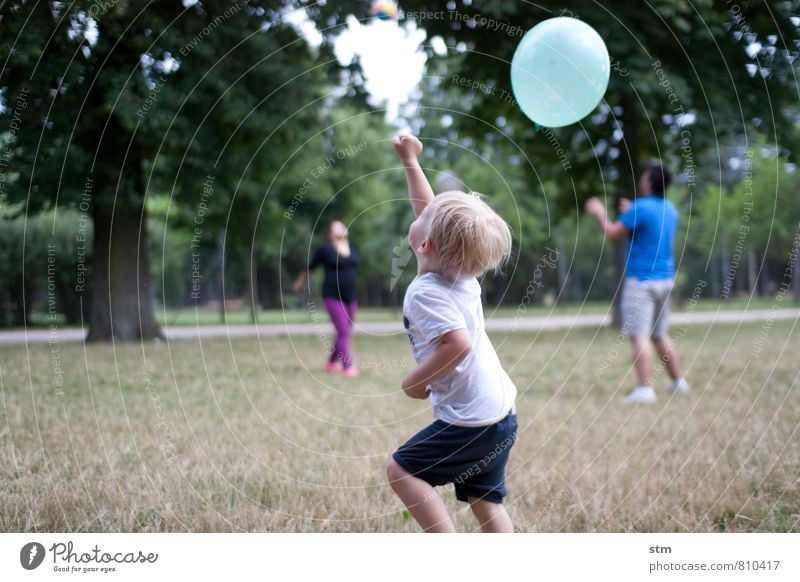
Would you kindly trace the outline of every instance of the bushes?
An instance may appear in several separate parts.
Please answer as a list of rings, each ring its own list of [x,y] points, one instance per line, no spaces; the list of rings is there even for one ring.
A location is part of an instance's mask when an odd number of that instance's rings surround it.
[[[62,313],[68,324],[79,324],[81,320],[81,298],[85,313],[87,308],[91,244],[91,221],[79,212],[70,210],[49,211],[33,216],[26,216],[18,206],[0,211],[0,327],[31,325],[31,315],[55,318]]]

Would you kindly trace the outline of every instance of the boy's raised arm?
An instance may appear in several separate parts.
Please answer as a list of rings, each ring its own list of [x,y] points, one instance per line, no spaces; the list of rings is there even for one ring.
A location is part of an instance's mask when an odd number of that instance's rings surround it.
[[[413,135],[402,135],[394,139],[394,148],[404,167],[409,189],[409,196],[415,216],[419,216],[425,208],[434,198],[434,193],[417,159],[423,148],[422,143]]]

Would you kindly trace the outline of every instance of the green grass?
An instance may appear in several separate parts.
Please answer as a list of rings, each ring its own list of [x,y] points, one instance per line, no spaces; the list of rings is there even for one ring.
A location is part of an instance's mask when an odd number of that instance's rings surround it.
[[[405,337],[355,337],[355,350],[363,375],[354,381],[319,373],[324,359],[321,337],[190,340],[144,345],[0,346],[0,531],[305,531],[418,531],[385,481],[385,463],[392,450],[431,420],[429,403],[409,399],[399,392],[399,382],[412,364]],[[508,469],[508,509],[518,531],[800,531],[800,449],[796,322],[779,321],[770,327],[725,325],[688,327],[678,346],[694,390],[690,395],[668,399],[659,378],[660,402],[650,407],[623,407],[618,400],[632,385],[625,342],[613,331],[574,330],[536,334],[495,334],[493,340],[519,391],[520,432]],[[460,531],[473,531],[477,524],[448,488],[440,488]]]

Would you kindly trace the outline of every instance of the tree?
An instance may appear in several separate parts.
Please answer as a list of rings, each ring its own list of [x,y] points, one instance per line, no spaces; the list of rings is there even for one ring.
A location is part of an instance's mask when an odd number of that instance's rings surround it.
[[[715,293],[727,298],[738,288],[743,291],[745,283],[751,295],[766,294],[771,275],[769,267],[772,262],[780,266],[779,279],[783,279],[784,268],[800,227],[797,221],[800,211],[797,200],[798,176],[785,156],[780,155],[775,146],[770,146],[762,139],[758,139],[748,148],[740,147],[739,155],[728,159],[725,175],[734,177],[732,181],[728,178],[706,185],[693,210],[690,244],[693,250],[706,256],[709,262],[720,259],[721,287],[713,286]]]
[[[165,193],[178,204],[221,205],[263,194],[262,185],[287,146],[303,139],[303,127],[313,126],[314,108],[303,107],[317,99],[328,78],[301,36],[283,20],[290,2],[258,1],[231,4],[217,0],[207,0],[184,6],[180,2],[154,1],[143,7],[133,3],[104,3],[80,1],[71,3],[9,2],[0,7],[0,37],[6,58],[0,79],[4,104],[0,127],[11,143],[9,160],[15,172],[4,184],[9,200],[25,201],[25,212],[68,205],[90,216],[94,227],[93,269],[88,340],[126,340],[154,338],[161,334],[153,313],[147,230],[147,192]],[[208,237],[211,223],[203,223],[197,236]],[[15,120],[18,103],[26,104]],[[246,207],[234,220],[248,216]]]
[[[43,307],[40,311],[50,323],[57,321],[59,312],[64,314],[67,324],[77,324],[81,319],[79,295],[75,288],[75,278],[88,269],[88,258],[85,254],[91,244],[91,234],[90,225],[81,223],[79,214],[74,210],[44,212],[35,216],[25,216],[18,205],[0,209],[0,281],[5,282],[0,292],[0,326],[26,326],[31,324],[32,307],[36,304]],[[85,240],[85,246],[80,248],[75,243],[78,237]]]
[[[501,119],[503,132],[512,137],[536,164],[530,164],[530,180],[559,185],[556,209],[562,214],[580,214],[585,197],[601,194],[612,199],[635,196],[641,164],[650,156],[661,159],[685,175],[690,201],[694,195],[696,159],[703,150],[717,147],[720,139],[756,128],[790,150],[793,161],[797,159],[797,131],[792,117],[796,99],[796,61],[800,32],[794,22],[795,2],[748,2],[656,0],[644,4],[625,1],[574,1],[566,9],[563,2],[521,3],[509,0],[479,0],[451,2],[444,9],[439,2],[405,0],[402,10],[427,31],[430,39],[440,38],[448,48],[448,70],[453,86],[473,96],[468,111],[454,119],[454,130],[480,141],[491,140]],[[604,103],[588,119],[567,128],[539,131],[524,117],[510,96],[510,60],[522,34],[541,20],[558,15],[583,19],[597,30],[608,45],[613,71]],[[365,3],[342,1],[308,9],[322,29],[334,31],[348,13],[367,17]],[[564,171],[558,150],[566,150],[570,170]],[[622,248],[616,250],[621,267]]]

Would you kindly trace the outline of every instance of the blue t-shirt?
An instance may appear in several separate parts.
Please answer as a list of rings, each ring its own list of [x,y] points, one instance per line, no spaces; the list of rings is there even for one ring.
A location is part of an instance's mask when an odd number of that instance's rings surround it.
[[[674,277],[673,245],[679,217],[677,210],[671,201],[652,195],[635,200],[628,211],[618,219],[629,230],[629,242],[626,271],[626,276],[646,281],[651,280],[670,279]]]

